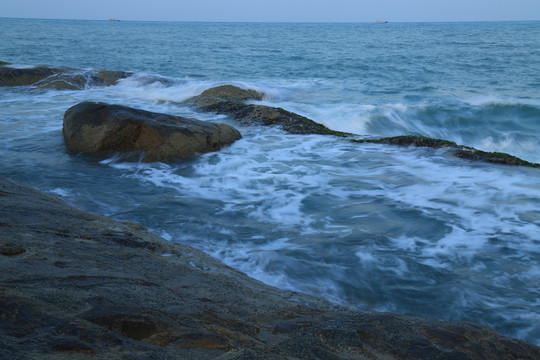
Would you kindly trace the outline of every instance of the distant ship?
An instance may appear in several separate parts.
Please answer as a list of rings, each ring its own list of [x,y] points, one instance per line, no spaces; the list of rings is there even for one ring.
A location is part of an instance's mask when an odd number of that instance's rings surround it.
[[[117,19],[110,18],[109,21],[112,21],[117,22],[121,20]]]
[[[388,21],[384,20],[386,21],[379,20],[375,23],[381,24],[386,23],[388,23]]]

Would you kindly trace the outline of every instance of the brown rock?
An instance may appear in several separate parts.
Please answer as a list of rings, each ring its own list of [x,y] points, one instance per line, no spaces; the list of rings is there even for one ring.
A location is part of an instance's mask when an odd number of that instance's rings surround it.
[[[24,86],[31,85],[37,82],[62,71],[61,69],[57,68],[53,68],[45,66],[39,66],[31,68],[14,68],[6,66],[2,66],[0,69],[0,86]]]
[[[189,157],[195,154],[218,150],[225,145],[229,145],[241,137],[240,133],[232,127],[225,124],[219,124],[171,115],[155,113],[123,106],[100,103],[83,102],[68,109],[64,114],[63,132],[65,141],[68,149],[74,152],[81,152],[93,155],[107,155],[117,152],[144,152],[144,161],[162,161]]]
[[[9,256],[14,256],[19,255],[25,252],[26,250],[22,247],[17,245],[17,244],[6,242],[0,242],[0,255]]]
[[[245,125],[275,125],[279,126],[284,130],[293,134],[315,134],[345,136],[352,135],[350,134],[332,130],[306,117],[293,113],[281,108],[254,104],[246,104],[246,100],[262,100],[264,94],[251,89],[243,89],[230,85],[223,85],[203,91],[200,95],[187,100],[186,103],[195,106],[204,111],[215,112],[215,113],[228,115]]]
[[[43,65],[29,68],[13,68],[0,63],[0,86],[34,86],[42,88],[50,88],[58,90],[76,90],[83,89],[87,86],[108,86],[113,85],[119,80],[128,77],[131,73],[121,71],[99,70],[84,70],[66,67],[51,67]]]

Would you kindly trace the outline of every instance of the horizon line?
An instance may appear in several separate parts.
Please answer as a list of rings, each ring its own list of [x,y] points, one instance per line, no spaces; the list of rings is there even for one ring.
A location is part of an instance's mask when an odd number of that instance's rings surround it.
[[[269,23],[267,24],[274,23],[311,23],[315,24],[318,23],[323,24],[340,23],[344,24],[349,23],[366,23],[364,24],[376,23],[379,21],[387,21],[387,23],[471,23],[480,22],[484,23],[489,22],[533,22],[540,21],[540,19],[505,20],[399,20],[393,21],[385,19],[350,21],[332,20],[334,21],[306,20],[295,21],[291,20],[280,20],[282,21],[268,20],[251,21],[245,20],[241,21],[219,20],[148,20],[122,19],[113,17],[104,19],[93,19],[71,18],[51,18],[29,17],[6,17],[0,16],[0,19],[40,20],[54,20],[77,21],[103,21],[107,22],[111,21],[118,22],[172,22],[195,23]]]

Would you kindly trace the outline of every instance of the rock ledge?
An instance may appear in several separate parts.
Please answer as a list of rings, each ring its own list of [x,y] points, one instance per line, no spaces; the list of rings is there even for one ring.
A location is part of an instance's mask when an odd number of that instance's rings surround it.
[[[452,323],[381,313],[360,313],[300,294],[276,289],[258,282],[191,247],[164,241],[137,224],[117,222],[72,208],[53,197],[0,177],[0,245],[19,250],[0,253],[0,347],[4,358],[17,360],[30,359],[334,359],[540,359],[540,347],[502,336],[487,327],[464,322]]]

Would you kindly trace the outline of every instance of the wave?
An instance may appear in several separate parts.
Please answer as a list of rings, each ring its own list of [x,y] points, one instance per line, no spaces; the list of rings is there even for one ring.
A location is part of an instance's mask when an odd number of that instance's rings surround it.
[[[517,106],[521,105],[533,107],[540,107],[540,99],[525,98],[509,97],[504,97],[492,95],[483,95],[481,96],[471,97],[461,100],[464,102],[472,106]]]
[[[243,88],[254,89],[265,94],[264,100],[256,103],[283,108],[312,119],[334,130],[375,137],[403,135],[420,135],[448,140],[485,151],[506,152],[532,162],[540,162],[540,135],[538,124],[540,116],[540,101],[527,98],[506,98],[487,95],[462,99],[453,97],[435,98],[416,96],[411,100],[405,97],[402,101],[379,103],[354,102],[355,98],[354,94],[361,85],[350,91],[338,91],[342,98],[331,91],[335,83],[313,79],[301,81],[273,80],[263,80],[256,82],[199,80],[186,77],[181,79],[140,72],[102,90],[114,97],[146,102],[176,104],[176,108],[184,101],[212,87],[227,84],[231,84]]]

